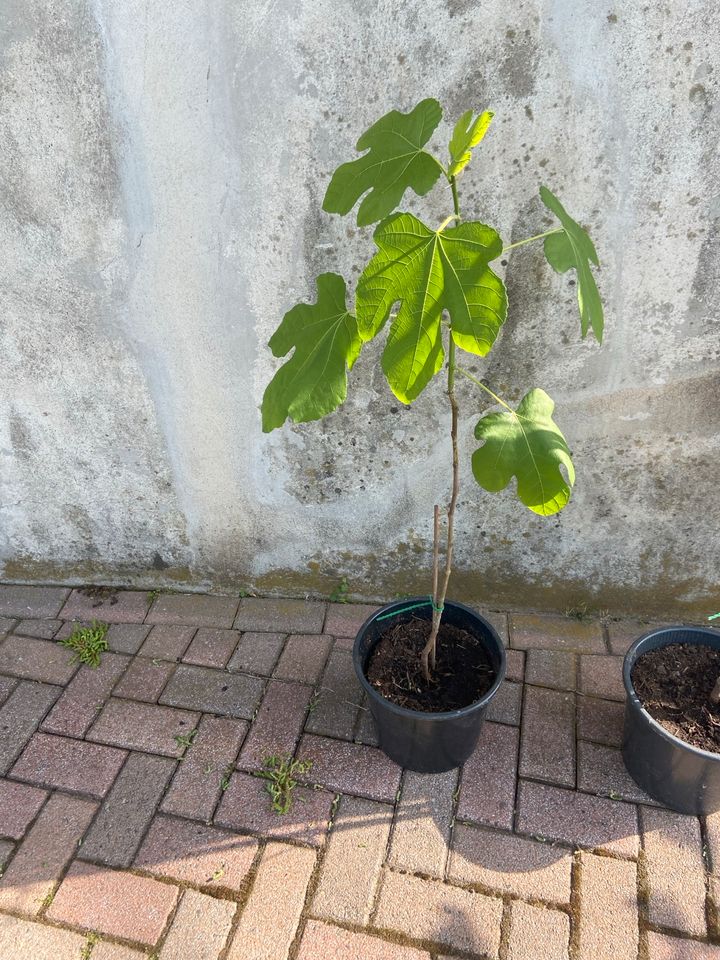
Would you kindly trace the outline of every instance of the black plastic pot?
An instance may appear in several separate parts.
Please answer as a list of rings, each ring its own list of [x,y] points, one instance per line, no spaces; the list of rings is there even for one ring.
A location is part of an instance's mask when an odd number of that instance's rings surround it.
[[[466,630],[482,639],[492,665],[496,672],[496,678],[492,686],[480,700],[462,709],[438,713],[427,713],[398,706],[385,699],[371,686],[365,675],[365,668],[370,654],[380,636],[391,624],[414,618],[431,619],[432,609],[429,603],[397,615],[397,619],[387,616],[415,604],[420,604],[428,598],[416,597],[387,605],[366,620],[356,636],[353,653],[355,671],[368,699],[371,712],[377,724],[380,748],[393,760],[402,766],[418,772],[439,773],[461,765],[472,753],[477,743],[488,704],[499,688],[505,676],[506,658],[502,642],[493,626],[472,609],[460,603],[446,601],[443,616],[444,622]]]
[[[627,694],[622,752],[626,767],[636,783],[652,797],[672,809],[684,813],[696,815],[708,814],[720,809],[720,755],[696,748],[671,734],[652,718],[644,708],[633,686],[631,676],[633,667],[640,656],[662,646],[681,643],[705,645],[720,650],[720,632],[711,629],[678,626],[652,631],[636,641],[626,655],[623,668],[623,679]]]

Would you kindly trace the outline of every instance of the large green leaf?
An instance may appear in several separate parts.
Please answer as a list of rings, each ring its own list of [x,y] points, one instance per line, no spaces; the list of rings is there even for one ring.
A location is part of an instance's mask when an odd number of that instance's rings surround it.
[[[480,486],[493,493],[505,489],[513,476],[517,477],[517,494],[522,503],[535,513],[547,516],[557,513],[568,503],[575,475],[569,448],[562,434],[552,419],[554,403],[544,391],[536,388],[526,394],[516,411],[489,413],[481,418],[475,427],[475,437],[485,442],[472,456],[472,467],[475,478]],[[562,464],[566,468],[567,480],[559,468]]]
[[[316,420],[335,409],[346,399],[347,389],[346,366],[350,370],[359,355],[362,343],[358,334],[357,321],[346,309],[346,291],[344,279],[335,273],[325,273],[317,278],[318,299],[316,304],[298,304],[286,313],[280,325],[268,343],[275,357],[285,356],[294,346],[294,354],[277,372],[265,390],[262,405],[263,432],[268,432],[282,425],[288,416],[296,422]]]
[[[371,190],[359,206],[357,224],[363,226],[376,222],[394,211],[401,201],[406,189],[411,187],[417,195],[425,195],[433,186],[443,170],[438,161],[423,149],[441,119],[442,109],[435,99],[422,100],[408,115],[394,110],[381,118],[362,135],[355,146],[358,151],[369,150],[367,154],[353,161],[341,165],[332,177],[323,202],[325,212],[347,214],[361,196]]]
[[[442,309],[449,312],[453,339],[463,349],[482,356],[490,350],[506,317],[507,299],[503,282],[487,265],[501,253],[502,243],[496,231],[482,223],[468,222],[441,232],[431,230],[409,213],[394,214],[379,224],[373,237],[379,249],[359,278],[356,300],[359,333],[363,340],[371,340],[383,326],[394,304],[400,300],[401,305],[392,323],[382,359],[382,365],[392,391],[404,404],[413,401],[442,366],[444,355],[441,332]]]
[[[555,214],[562,224],[563,231],[547,236],[544,242],[544,253],[549,264],[559,273],[563,273],[572,268],[576,269],[578,303],[581,320],[581,331],[583,339],[591,327],[598,342],[602,342],[604,320],[602,304],[594,277],[590,267],[590,261],[599,267],[598,257],[593,243],[587,232],[568,214],[560,202],[544,185],[540,190],[540,195],[545,206]]]
[[[468,110],[460,118],[455,126],[449,145],[449,150],[451,161],[448,171],[448,176],[457,176],[470,161],[472,149],[479,144],[484,137],[494,116],[493,111],[485,111],[473,120],[473,110]]]

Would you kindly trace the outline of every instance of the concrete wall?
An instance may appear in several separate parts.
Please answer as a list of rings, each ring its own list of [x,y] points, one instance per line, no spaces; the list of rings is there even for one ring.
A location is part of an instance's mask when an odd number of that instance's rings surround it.
[[[511,314],[494,354],[473,366],[510,398],[538,385],[550,392],[575,456],[578,478],[571,505],[557,518],[546,521],[525,511],[510,494],[487,495],[472,482],[468,461],[482,398],[462,385],[464,463],[454,595],[525,606],[559,608],[586,600],[591,608],[712,612],[720,607],[720,404],[718,79],[720,25],[713,0],[637,3],[588,0],[38,0],[3,0],[0,105],[0,577],[9,580],[125,582],[323,593],[346,574],[356,595],[383,596],[427,587],[432,504],[449,490],[448,410],[439,380],[407,411],[393,400],[376,364],[381,343],[366,349],[350,378],[350,399],[342,411],[321,422],[262,435],[257,407],[275,364],[264,345],[288,306],[314,295],[314,275],[331,268],[354,280],[371,251],[370,231],[318,211],[330,172],[353,155],[357,135],[388,108],[408,109],[424,96],[437,96],[447,116],[432,142],[443,152],[451,124],[463,109],[493,107],[497,121],[462,183],[464,211],[496,225],[508,243],[544,228],[537,186],[546,182],[593,231],[603,264],[600,282],[607,310],[606,345],[580,341],[572,285],[552,273],[535,246],[513,254],[506,268]],[[445,217],[449,198],[440,185],[430,197],[407,204],[432,223]]]

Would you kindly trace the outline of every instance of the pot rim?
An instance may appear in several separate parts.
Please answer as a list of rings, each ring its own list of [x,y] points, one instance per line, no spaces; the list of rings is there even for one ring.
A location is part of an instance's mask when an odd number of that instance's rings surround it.
[[[361,636],[373,621],[383,614],[390,612],[396,607],[402,607],[415,601],[427,600],[427,596],[417,596],[387,604],[377,610],[366,619],[357,632],[353,646],[353,660],[355,671],[362,686],[367,695],[382,703],[390,712],[402,717],[429,721],[438,720],[450,720],[466,716],[486,706],[497,691],[505,678],[507,663],[505,648],[497,631],[492,624],[474,609],[458,601],[446,600],[444,606],[451,606],[463,611],[475,619],[480,621],[496,643],[500,653],[500,663],[495,681],[488,691],[478,700],[465,707],[450,711],[434,712],[415,710],[398,705],[384,697],[370,684],[365,675],[359,652],[359,642]]]
[[[632,669],[637,659],[647,651],[638,651],[642,644],[650,638],[661,637],[666,634],[672,635],[680,631],[693,633],[713,638],[720,649],[720,632],[707,627],[688,625],[675,625],[649,631],[635,640],[625,655],[623,666],[623,680],[627,695],[628,706],[639,712],[655,733],[675,747],[680,747],[702,759],[720,763],[720,752],[709,751],[696,747],[666,730],[658,721],[654,719],[644,706],[637,693],[631,678]],[[668,637],[667,641],[651,649],[672,645],[674,641]]]

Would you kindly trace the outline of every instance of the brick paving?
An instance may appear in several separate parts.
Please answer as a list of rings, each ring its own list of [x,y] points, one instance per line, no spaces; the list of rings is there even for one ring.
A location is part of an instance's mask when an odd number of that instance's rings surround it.
[[[0,957],[4,960],[148,960],[472,960],[720,960],[720,812],[701,821],[667,811],[642,793],[626,773],[620,754],[623,711],[622,654],[648,623],[485,611],[508,645],[508,680],[490,708],[478,747],[463,769],[432,777],[401,770],[376,748],[376,732],[351,666],[352,636],[375,606],[284,599],[0,585]],[[285,816],[273,812],[265,781],[255,775],[267,754],[286,753],[312,761]],[[56,641],[92,619],[110,624],[108,652],[97,670],[80,665]]]

